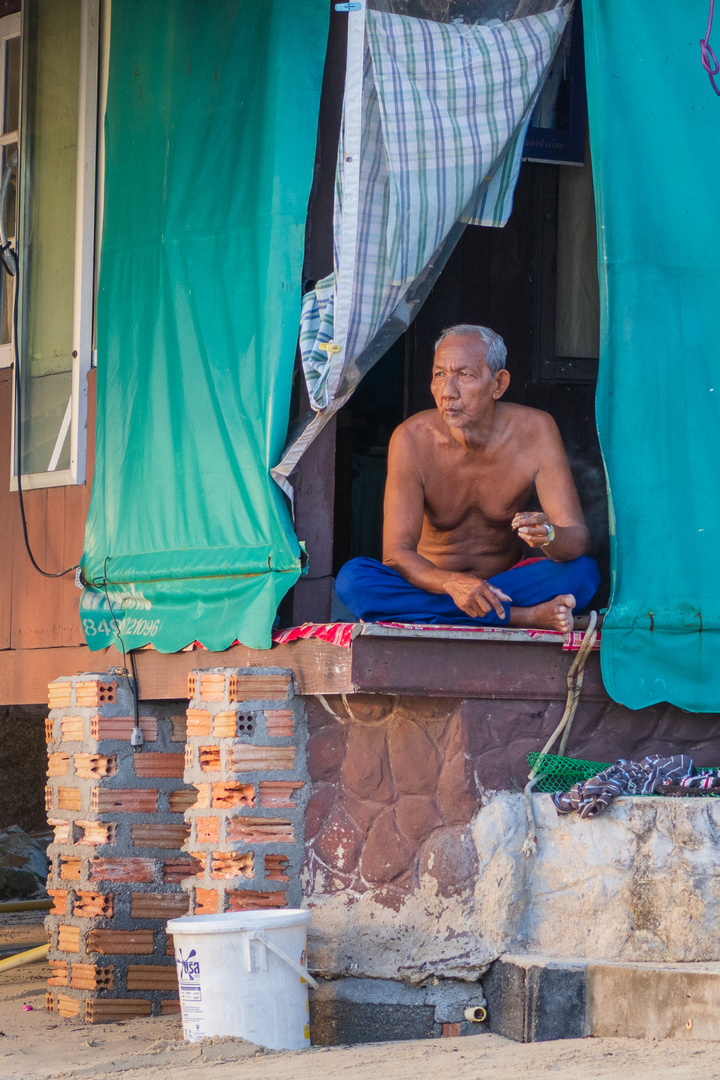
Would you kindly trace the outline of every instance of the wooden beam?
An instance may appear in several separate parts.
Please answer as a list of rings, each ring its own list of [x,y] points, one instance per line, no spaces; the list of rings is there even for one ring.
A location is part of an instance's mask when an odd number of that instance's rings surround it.
[[[539,643],[450,641],[434,639],[358,636],[352,644],[352,681],[356,691],[382,693],[496,699],[531,700],[565,700],[567,693],[567,671],[576,653],[564,651],[558,646]],[[582,693],[583,699],[610,701],[601,678],[599,654],[594,651],[587,660]]]
[[[122,655],[112,648],[92,654],[86,646],[5,650],[0,653],[0,705],[46,705],[48,683],[62,676],[73,675],[80,672],[105,671],[109,667],[122,665]]]
[[[300,460],[295,486],[295,530],[299,540],[304,542],[309,559],[308,573],[294,585],[292,605],[292,624],[299,625],[305,622],[330,622],[331,616],[335,473],[336,419],[335,415]]]
[[[291,669],[294,673],[297,692],[303,694],[352,692],[350,650],[316,640],[300,640],[289,644],[273,646],[271,650],[254,650],[240,644],[218,653],[201,650],[171,654],[163,654],[149,650],[137,654],[139,683],[142,698],[147,700],[186,699],[187,674],[193,669],[223,667],[278,667]]]
[[[222,667],[279,667],[293,670],[299,694],[331,694],[359,692],[514,700],[565,701],[567,671],[575,653],[563,652],[559,646],[538,643],[449,641],[435,639],[358,636],[348,649],[314,639],[273,646],[270,650],[255,650],[239,645],[222,652],[197,651],[167,654],[144,649],[136,654],[142,700],[185,700],[188,673],[195,669]],[[0,651],[0,705],[39,705],[46,701],[48,682],[61,676],[122,666],[122,656],[113,648],[92,652],[86,647]],[[583,700],[610,701],[602,683],[598,653],[588,658],[582,693]]]
[[[187,674],[198,668],[270,666],[288,668],[294,671],[297,690],[301,694],[352,692],[350,650],[310,639],[259,651],[242,646],[235,646],[223,652],[196,651],[165,654],[148,649],[136,653],[141,699],[146,700],[182,700],[187,698]],[[47,684],[57,678],[82,672],[103,672],[112,667],[123,666],[122,654],[113,648],[92,652],[85,646],[63,648],[0,651],[0,705],[43,705],[47,700]]]

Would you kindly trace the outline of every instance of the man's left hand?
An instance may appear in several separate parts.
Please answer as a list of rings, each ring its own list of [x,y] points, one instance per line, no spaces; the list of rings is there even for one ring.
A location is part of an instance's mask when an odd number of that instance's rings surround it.
[[[548,516],[541,512],[526,512],[516,514],[510,526],[517,531],[519,537],[532,548],[541,548],[547,546],[552,536],[552,524]]]

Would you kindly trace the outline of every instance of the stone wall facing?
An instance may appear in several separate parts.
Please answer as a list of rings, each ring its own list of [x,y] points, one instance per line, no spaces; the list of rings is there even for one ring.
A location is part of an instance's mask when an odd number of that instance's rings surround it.
[[[135,749],[129,741],[134,724],[132,696],[126,679],[100,674],[84,674],[51,683],[49,689],[50,714],[45,727],[48,747],[47,815],[55,838],[49,849],[50,869],[48,890],[55,903],[45,923],[50,938],[48,1010],[94,1023],[140,1015],[157,1015],[178,1011],[177,984],[171,942],[165,931],[166,919],[187,913],[188,900],[179,883],[193,871],[192,858],[182,850],[189,832],[183,816],[195,793],[183,780],[186,717],[175,705],[143,703],[140,722],[144,743]]]
[[[541,748],[539,724],[556,724],[563,709],[561,703],[389,696],[357,694],[308,701],[308,763],[313,786],[306,822],[305,900],[314,915],[308,938],[310,969],[326,978],[392,980],[424,987],[436,979],[478,980],[501,954],[544,954],[581,961],[720,962],[717,932],[720,799],[622,798],[592,821],[557,814],[549,795],[534,795],[537,840],[532,858],[523,851],[529,827],[520,782],[527,777],[518,753]],[[587,719],[594,706],[589,705],[570,741],[570,752],[579,757],[590,743]],[[605,751],[594,760],[613,760],[611,724],[603,732]],[[635,736],[649,750],[653,732],[644,726]],[[658,725],[658,743],[670,736]]]
[[[308,700],[308,768],[314,785],[306,816],[306,858],[303,876],[304,893],[314,918],[309,933],[310,969],[326,976],[360,976],[420,983],[429,977],[477,979],[488,963],[488,952],[469,920],[478,863],[470,823],[480,803],[467,715],[458,699],[357,694]]]
[[[397,698],[366,694],[326,698],[329,709],[308,698],[308,765],[313,784],[306,825],[307,849],[305,885],[311,896],[319,883],[323,892],[346,890],[355,897],[378,889],[388,906],[396,905],[417,886],[421,874],[428,873],[446,888],[458,889],[474,875],[476,864],[471,843],[458,844],[479,805],[479,793],[468,748],[469,730],[459,700],[442,698]]]
[[[301,905],[300,873],[303,859],[304,820],[308,789],[305,761],[306,727],[303,699],[294,696],[291,673],[281,669],[217,669],[194,672],[189,675],[185,780],[195,785],[198,799],[185,815],[191,829],[188,846],[199,872],[182,883],[189,895],[191,914],[203,914]]]

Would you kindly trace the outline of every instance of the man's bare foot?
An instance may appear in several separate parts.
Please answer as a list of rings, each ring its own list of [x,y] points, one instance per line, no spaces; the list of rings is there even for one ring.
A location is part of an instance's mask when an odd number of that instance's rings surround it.
[[[536,629],[546,629],[569,633],[573,628],[573,617],[572,612],[576,602],[575,597],[571,594],[558,596],[551,600],[531,607],[520,607],[510,606],[509,626]]]

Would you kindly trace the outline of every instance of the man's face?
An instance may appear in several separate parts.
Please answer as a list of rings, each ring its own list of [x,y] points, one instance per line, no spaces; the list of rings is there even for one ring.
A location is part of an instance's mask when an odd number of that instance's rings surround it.
[[[443,421],[450,427],[461,428],[471,426],[485,416],[493,401],[500,397],[504,391],[506,385],[501,386],[497,375],[493,376],[485,360],[488,345],[478,336],[473,335],[468,337],[452,336],[440,343],[435,352],[431,385],[431,391]]]

